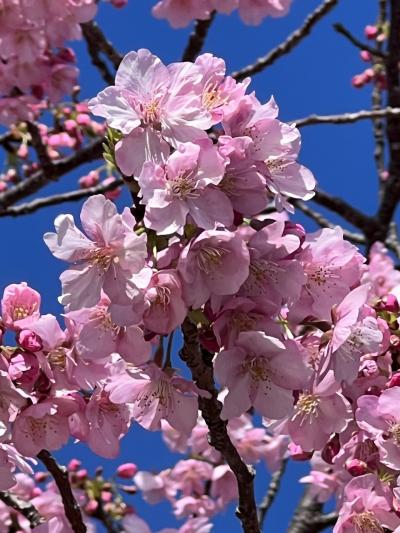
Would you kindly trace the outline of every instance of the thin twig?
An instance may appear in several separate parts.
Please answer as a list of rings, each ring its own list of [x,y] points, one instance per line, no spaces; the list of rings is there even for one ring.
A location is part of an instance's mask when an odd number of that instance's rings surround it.
[[[317,223],[320,227],[333,229],[337,225],[331,222],[320,213],[312,208],[307,203],[297,200],[293,202],[296,207],[300,210],[306,215]],[[364,235],[360,233],[351,232],[347,230],[343,229],[343,235],[345,239],[353,243],[358,244],[364,244],[366,243]]]
[[[362,42],[352,35],[350,31],[341,24],[336,22],[333,26],[336,31],[345,37],[354,45],[361,50],[365,50],[374,56],[383,58],[385,57],[385,53],[377,48],[374,48],[363,42]]]
[[[287,459],[283,459],[279,469],[273,473],[266,493],[264,498],[258,508],[258,518],[261,530],[262,529],[267,514],[275,499],[278,492],[280,488],[282,478],[284,474],[287,464]]]
[[[87,529],[82,517],[82,514],[79,506],[77,503],[72,491],[68,476],[68,473],[65,467],[59,465],[50,453],[46,450],[41,450],[37,456],[43,463],[52,475],[60,493],[63,503],[66,516],[72,528],[75,533],[86,533]]]
[[[363,110],[355,112],[346,113],[334,115],[321,115],[313,114],[297,120],[289,121],[297,126],[296,127],[300,128],[311,125],[326,124],[340,124],[353,123],[361,120],[381,118],[389,116],[400,117],[400,108],[395,108],[387,107],[383,109]]]
[[[373,218],[366,215],[348,203],[343,199],[339,197],[335,197],[319,189],[311,200],[340,215],[344,219],[354,226],[362,230],[364,234],[370,234],[375,230],[376,222]]]
[[[89,55],[91,59],[92,64],[97,68],[101,75],[104,81],[109,85],[113,85],[115,76],[111,73],[108,67],[106,62],[102,59],[100,50],[98,47],[96,40],[92,38],[92,35],[89,29],[90,27],[85,25],[87,24],[82,24],[82,31],[85,38]]]
[[[256,62],[247,66],[240,70],[233,73],[232,76],[238,80],[242,80],[248,76],[252,75],[261,71],[270,66],[278,59],[284,55],[289,53],[296,46],[308,35],[316,24],[337,5],[338,0],[324,0],[306,19],[301,27],[289,35],[287,39],[263,57],[259,58]]]
[[[381,200],[385,185],[383,178],[383,173],[385,169],[385,147],[384,124],[384,120],[381,118],[373,118],[373,132],[375,144],[374,153],[374,157],[378,175],[379,185],[379,199]],[[382,83],[375,82],[372,93],[372,110],[378,110],[383,108],[383,90]],[[379,0],[379,11],[377,24],[380,29],[385,22],[387,15],[386,4],[387,0]],[[373,58],[374,68],[383,68],[382,58]],[[379,40],[376,45],[379,51],[383,51],[383,42]]]
[[[0,491],[0,500],[8,506],[12,508],[20,513],[29,521],[31,529],[32,529],[40,525],[44,520],[35,507],[29,502],[23,500],[17,496],[13,494],[8,491]]]
[[[115,70],[117,70],[121,62],[123,57],[114,47],[111,42],[107,39],[102,31],[96,22],[92,21],[80,25],[81,26],[86,40],[90,40],[92,42],[96,45],[97,49],[104,53],[109,60],[112,64]]]
[[[116,180],[105,185],[101,184],[93,187],[71,191],[66,193],[62,193],[46,197],[34,199],[30,202],[23,203],[16,206],[11,206],[4,211],[0,211],[0,217],[10,216],[14,217],[22,215],[30,214],[38,210],[51,205],[56,205],[68,202],[75,201],[97,194],[102,194],[114,190],[124,184],[123,179],[116,179]]]
[[[45,145],[41,136],[39,128],[37,124],[32,122],[27,122],[27,128],[31,138],[31,143],[36,152],[42,171],[46,175],[46,179],[51,180],[53,179],[53,165],[47,151],[46,145]]]
[[[213,11],[208,19],[204,20],[196,20],[193,31],[190,35],[189,40],[186,47],[182,57],[182,61],[194,61],[197,56],[199,55],[202,50],[211,25],[217,12]]]
[[[102,158],[103,150],[102,145],[104,138],[99,138],[70,156],[64,158],[53,164],[52,174],[54,178],[58,178],[64,175],[83,164]],[[18,201],[38,191],[49,183],[48,177],[41,168],[31,176],[8,190],[0,194],[0,213]]]
[[[400,198],[400,120],[393,116],[388,116],[386,133],[388,142],[390,160],[389,165],[389,177],[385,185],[385,187],[377,214],[377,218],[379,221],[379,227],[372,241],[377,240],[384,241],[388,232],[391,221],[393,217]],[[386,71],[388,102],[388,106],[395,107],[400,107],[400,79],[399,74],[400,52],[400,2],[397,0],[390,0],[390,30],[386,63]]]
[[[187,365],[191,371],[193,379],[197,386],[208,393],[209,397],[199,396],[199,407],[209,429],[209,443],[220,452],[230,467],[236,478],[239,492],[239,501],[236,514],[241,522],[244,533],[260,533],[257,515],[257,511],[254,494],[254,470],[244,463],[231,441],[227,432],[227,423],[221,419],[222,404],[218,401],[218,392],[215,387],[212,362],[210,357],[205,358],[200,349],[198,341],[198,334],[196,326],[186,319],[182,326],[184,345],[180,352],[180,357]]]

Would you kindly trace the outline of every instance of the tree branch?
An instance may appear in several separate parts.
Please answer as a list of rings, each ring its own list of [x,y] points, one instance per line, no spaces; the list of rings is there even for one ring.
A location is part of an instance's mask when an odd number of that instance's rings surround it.
[[[374,236],[374,240],[379,240],[384,241],[388,232],[390,223],[394,215],[400,196],[400,121],[393,116],[388,116],[386,133],[388,141],[390,161],[389,166],[389,177],[386,183],[379,209],[377,215],[380,224],[378,230]],[[388,106],[395,107],[400,107],[400,75],[399,71],[400,55],[400,3],[396,0],[390,0],[390,30],[386,63],[386,72],[388,99]]]
[[[102,146],[104,139],[99,138],[70,156],[66,157],[55,163],[52,163],[52,175],[57,179],[83,164],[102,158],[103,150]],[[31,176],[8,190],[0,194],[0,213],[16,202],[36,192],[48,184],[49,178],[41,168]]]
[[[86,40],[91,42],[95,45],[97,49],[104,53],[109,60],[113,66],[116,71],[121,63],[123,57],[114,47],[111,42],[107,39],[102,31],[96,22],[91,21],[80,25],[81,26]]]
[[[287,459],[283,459],[280,467],[277,471],[273,473],[268,489],[261,503],[258,508],[258,518],[261,530],[262,528],[268,511],[272,505],[280,488],[282,478],[284,474],[287,464]]]
[[[53,457],[47,450],[41,450],[37,456],[43,463],[52,475],[60,493],[63,503],[66,516],[72,528],[75,533],[86,533],[87,529],[82,517],[80,508],[74,496],[69,482],[68,473],[65,467],[60,466]]]
[[[27,128],[31,138],[31,143],[36,152],[42,170],[45,175],[47,180],[53,180],[53,165],[51,160],[48,154],[47,149],[44,143],[40,134],[39,128],[37,124],[32,122],[27,122]]]
[[[221,453],[236,477],[239,494],[239,502],[236,514],[241,522],[244,533],[260,533],[257,515],[257,511],[254,494],[254,470],[244,463],[231,441],[227,432],[227,422],[221,419],[222,404],[217,400],[218,392],[215,387],[212,362],[208,356],[206,361],[198,344],[198,334],[196,326],[186,319],[182,326],[184,345],[180,352],[180,356],[190,369],[194,381],[199,388],[209,393],[210,397],[199,397],[199,407],[209,429],[209,443]]]
[[[288,38],[265,56],[260,58],[254,63],[245,67],[242,69],[233,73],[232,76],[238,80],[242,80],[246,77],[257,73],[272,65],[276,60],[292,51],[311,31],[316,24],[337,5],[338,0],[324,0],[306,19],[301,27],[288,36]]]
[[[381,58],[385,57],[385,53],[377,48],[370,47],[369,45],[360,41],[350,33],[350,31],[345,28],[342,24],[336,22],[333,26],[336,31],[345,37],[354,45],[361,50],[366,50],[371,54],[376,57],[381,57]]]
[[[344,219],[348,221],[349,223],[362,230],[365,235],[370,234],[375,231],[376,225],[375,219],[366,215],[346,202],[345,200],[339,197],[334,197],[318,188],[315,195],[311,200],[338,214]]]
[[[320,227],[333,229],[336,226],[321,214],[313,209],[306,203],[299,200],[293,202],[296,207],[300,210],[307,216],[316,222]],[[364,235],[360,233],[351,232],[343,229],[343,235],[345,239],[356,244],[364,244],[366,243]]]
[[[35,507],[29,502],[23,500],[17,496],[13,494],[8,491],[0,491],[0,500],[8,506],[12,508],[20,513],[29,521],[31,529],[35,528],[45,521],[44,520],[39,513]]]
[[[125,183],[122,179],[116,179],[116,180],[106,185],[102,184],[92,187],[54,195],[35,199],[30,202],[23,203],[16,206],[10,206],[5,210],[0,212],[0,217],[10,216],[14,217],[29,214],[48,206],[55,205],[78,200],[97,194],[103,194],[106,192],[114,190]]]
[[[91,23],[81,24],[82,29],[86,42],[89,55],[91,59],[92,64],[97,68],[101,75],[104,81],[109,85],[114,85],[114,80],[115,76],[111,73],[105,61],[101,58],[100,51],[97,44],[90,31],[90,27],[85,25]]]
[[[390,116],[393,117],[400,117],[400,107],[393,108],[387,107],[382,109],[366,110],[362,110],[355,112],[346,113],[335,115],[321,115],[313,114],[297,120],[289,121],[297,126],[296,127],[300,128],[311,125],[322,124],[340,124],[353,123],[361,120],[370,119],[382,118]]]
[[[213,11],[208,19],[204,20],[196,20],[193,32],[190,35],[189,40],[186,47],[182,57],[182,61],[194,61],[195,59],[200,53],[203,48],[204,44],[210,28],[217,12]]]

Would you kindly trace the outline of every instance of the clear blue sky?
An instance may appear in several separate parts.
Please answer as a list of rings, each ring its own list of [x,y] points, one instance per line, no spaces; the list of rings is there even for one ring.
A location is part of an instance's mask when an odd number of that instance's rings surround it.
[[[273,67],[254,77],[251,87],[261,101],[267,100],[272,93],[280,106],[282,120],[292,120],[314,113],[327,114],[370,108],[370,89],[356,90],[351,87],[350,78],[365,67],[359,59],[358,52],[341,36],[335,33],[331,24],[340,21],[361,38],[364,25],[372,22],[376,19],[377,0],[362,0],[362,10],[359,2],[343,2],[326,17],[306,40],[288,56],[283,57]],[[377,181],[373,158],[373,143],[370,122],[361,122],[353,125],[333,126],[314,126],[304,129],[301,161],[311,168],[322,188],[344,198],[369,213],[374,211],[376,204]],[[60,292],[58,277],[64,265],[52,257],[43,243],[42,236],[45,231],[52,230],[54,217],[61,212],[79,214],[80,204],[74,203],[57,206],[15,219],[0,218],[2,240],[1,291],[8,283],[24,281],[41,292],[43,299],[43,312],[59,313],[61,309],[56,300]],[[240,68],[271,49],[302,23],[307,14],[320,3],[316,0],[294,0],[290,14],[282,19],[268,19],[258,28],[244,26],[236,15],[216,17],[204,50],[225,58],[229,71]],[[166,22],[152,19],[150,10],[155,1],[143,0],[130,0],[128,7],[120,11],[101,3],[97,20],[118,49],[123,53],[145,47],[161,57],[165,63],[179,60],[190,30],[172,30]],[[84,445],[70,445],[57,456],[64,462],[77,455],[92,470],[100,463],[109,474],[118,462],[135,461],[140,469],[157,470],[168,467],[175,460],[166,450],[158,434],[148,433],[135,424],[122,443],[122,461],[109,461],[93,456]],[[307,464],[291,466],[285,478],[280,496],[269,515],[266,531],[273,533],[283,533],[301,492],[296,480],[307,472]],[[73,44],[80,58],[82,97],[91,97],[104,87],[104,83],[85,55],[85,43]],[[142,503],[136,496],[133,501],[139,512],[150,524],[154,531],[176,524],[167,504],[155,507]],[[214,533],[239,532],[240,528],[231,508],[228,513],[216,519]],[[48,186],[40,194],[76,189],[79,174],[62,177],[61,183]],[[257,498],[261,498],[268,484],[267,474],[263,469],[256,482]],[[314,230],[316,225],[301,216],[296,217],[310,230]]]

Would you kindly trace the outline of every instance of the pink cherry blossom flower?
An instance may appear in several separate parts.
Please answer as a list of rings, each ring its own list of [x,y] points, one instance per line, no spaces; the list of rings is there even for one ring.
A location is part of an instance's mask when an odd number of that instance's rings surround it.
[[[400,469],[400,418],[397,407],[400,396],[400,387],[393,387],[384,391],[379,397],[370,395],[361,396],[358,400],[358,407],[356,411],[356,419],[360,428],[373,438],[375,443],[379,450],[380,458],[381,462],[390,468],[396,470]]]
[[[214,365],[216,377],[221,384],[227,387],[228,393],[224,400],[224,404],[221,416],[226,419],[238,416],[245,412],[252,406],[263,416],[276,419],[283,418],[291,410],[293,403],[292,389],[301,389],[306,384],[310,374],[302,359],[298,349],[294,341],[284,343],[261,332],[241,332],[234,347],[227,350],[222,350],[216,357]]]
[[[33,475],[33,471],[29,464],[24,460],[12,445],[0,443],[0,490],[7,490],[14,486],[17,480],[15,470],[18,469],[23,472]]]
[[[219,465],[213,469],[211,483],[210,495],[217,500],[218,505],[223,508],[232,501],[238,500],[238,490],[236,478],[228,465]]]
[[[336,523],[333,530],[334,533],[363,533],[369,531],[379,532],[383,531],[383,527],[398,531],[400,523],[400,518],[393,512],[387,498],[384,494],[379,481],[373,474],[367,474],[353,479],[346,485],[344,493],[344,502],[340,509],[338,521]]]
[[[300,445],[303,451],[321,450],[333,433],[342,433],[353,418],[352,410],[350,404],[340,392],[340,386],[335,380],[331,370],[320,383],[316,384],[309,390],[303,390],[298,399],[295,405],[293,414],[289,418],[287,426],[288,432],[290,436],[296,444]]]
[[[225,167],[224,160],[218,153],[211,140],[205,140],[198,145],[190,143],[180,144],[177,149],[168,159],[164,168],[149,162],[144,165],[139,180],[143,202],[146,206],[144,221],[146,226],[154,230],[159,234],[183,233],[188,215],[194,221],[196,225],[204,229],[213,229],[217,223],[229,227],[233,221],[233,211],[229,201],[222,191],[215,187],[222,179]]]
[[[290,7],[292,0],[239,0],[239,12],[240,16],[245,23],[251,25],[257,25],[261,23],[264,18],[268,16],[275,17],[280,17],[286,15]]]
[[[40,309],[41,297],[39,293],[30,287],[24,282],[17,284],[11,284],[5,288],[1,302],[2,316],[3,321],[6,327],[14,329],[21,329],[29,327],[30,324],[39,318],[40,314]]]
[[[153,364],[140,368],[131,368],[129,372],[114,379],[106,387],[106,391],[110,393],[109,397],[112,402],[118,404],[132,404],[132,418],[145,428],[152,431],[160,429],[161,425],[161,419],[165,419],[176,429],[189,435],[196,422],[197,416],[197,390],[194,384],[174,375],[170,376]]]
[[[176,147],[179,142],[192,142],[206,137],[205,131],[212,125],[208,112],[201,106],[201,89],[199,85],[202,78],[202,72],[196,65],[185,63],[166,66],[146,49],[141,49],[137,52],[130,52],[124,57],[117,71],[115,85],[107,88],[89,102],[89,106],[92,112],[107,119],[109,126],[118,130],[126,136],[116,145],[116,162],[124,174],[131,175],[140,173],[142,164],[148,159],[161,164],[170,152],[167,142]]]
[[[61,215],[55,220],[56,233],[45,233],[44,240],[55,257],[73,263],[72,267],[61,275],[63,294],[60,300],[70,311],[83,307],[92,307],[98,303],[102,288],[109,297],[113,304],[129,305],[129,299],[136,298],[140,292],[139,287],[146,287],[149,277],[144,268],[147,255],[145,235],[137,236],[133,229],[135,221],[128,208],[125,208],[122,215],[117,214],[116,205],[101,195],[96,195],[88,199],[82,207],[81,216],[82,225],[89,238],[84,235],[75,225],[73,218],[69,215]]]
[[[307,277],[306,283],[298,305],[294,312],[299,321],[309,315],[321,319],[330,320],[333,305],[338,304],[354,286],[358,285],[362,271],[362,266],[365,260],[358,251],[356,247],[343,239],[343,231],[339,226],[334,229],[325,228],[314,233],[307,235],[302,252],[296,257],[302,264]]]
[[[17,450],[22,454],[26,456],[35,456],[41,449],[56,450],[66,444],[70,435],[68,419],[77,409],[76,403],[72,399],[64,398],[54,398],[28,407],[19,414],[14,423],[13,430],[13,441]]]
[[[379,323],[373,316],[369,316],[364,313],[362,307],[365,303],[367,299],[369,291],[369,285],[362,285],[349,293],[335,309],[333,313],[334,323],[332,340],[327,347],[327,352],[330,356],[330,362],[335,374],[335,378],[339,381],[343,381],[350,383],[356,378],[359,369],[361,356],[367,353],[377,353],[382,352],[384,336]]]
[[[125,405],[118,405],[110,401],[109,394],[99,388],[91,397],[87,405],[85,414],[89,424],[89,428],[87,438],[87,443],[91,450],[103,457],[110,458],[114,458],[118,456],[120,452],[119,439],[126,434],[129,428],[131,415],[129,406]]]
[[[179,28],[187,26],[193,19],[208,19],[211,12],[211,7],[210,0],[190,0],[183,2],[180,0],[160,0],[152,9],[153,16],[159,19],[167,19],[173,28]]]
[[[306,280],[301,264],[295,259],[288,257],[299,248],[300,241],[296,235],[290,234],[283,235],[285,226],[283,221],[276,221],[254,233],[249,240],[248,245],[250,253],[250,263],[249,276],[239,291],[240,295],[251,299],[256,302],[258,308],[271,315],[279,312],[284,304],[290,306],[299,299],[302,287]]]
[[[248,250],[242,238],[237,234],[227,231],[209,230],[203,232],[182,251],[178,264],[178,269],[183,281],[185,302],[194,308],[198,308],[208,300],[211,295],[231,295],[236,293],[248,276],[250,259]]]
[[[187,308],[182,296],[182,288],[180,279],[177,270],[163,270],[153,274],[151,281],[145,293],[145,309],[143,317],[143,323],[146,328],[153,332],[165,335],[169,334],[182,324],[187,314]]]

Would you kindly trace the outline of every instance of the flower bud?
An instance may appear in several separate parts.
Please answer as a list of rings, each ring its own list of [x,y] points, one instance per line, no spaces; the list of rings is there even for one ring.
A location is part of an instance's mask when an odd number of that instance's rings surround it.
[[[380,311],[385,311],[394,313],[398,313],[400,309],[400,307],[397,299],[395,295],[394,295],[390,293],[381,298],[376,305],[375,308]]]
[[[29,330],[21,330],[18,335],[17,340],[20,346],[25,350],[32,352],[36,352],[42,350],[43,346],[41,338],[35,333]]]
[[[367,465],[365,462],[358,459],[349,459],[348,461],[347,459],[345,466],[346,466],[346,470],[354,477],[360,476],[366,474],[368,469]]]
[[[68,464],[67,468],[69,472],[75,472],[79,469],[81,465],[81,461],[75,458],[73,458]]]
[[[82,469],[76,472],[76,479],[80,481],[81,481],[87,478],[88,474],[88,471],[86,469]]]
[[[290,456],[293,460],[301,461],[305,461],[309,460],[312,456],[314,452],[306,452],[302,450],[301,446],[295,444],[295,443],[291,442],[288,447],[288,449]]]
[[[373,25],[367,25],[364,30],[364,34],[367,39],[375,39],[377,36],[379,32],[377,27]]]
[[[332,464],[333,462],[334,457],[339,453],[340,449],[340,443],[338,435],[335,435],[331,440],[327,442],[327,443],[322,450],[321,455],[322,459],[328,464]]]
[[[386,385],[386,388],[391,388],[396,386],[400,386],[400,371],[394,373]]]
[[[90,515],[94,514],[97,510],[99,505],[97,501],[95,500],[89,500],[85,507],[85,512],[89,515]]]
[[[138,469],[135,463],[124,463],[118,467],[116,472],[118,476],[125,479],[129,479],[131,478],[137,473]]]
[[[369,51],[365,50],[363,50],[360,52],[360,56],[362,60],[366,62],[370,62],[372,58],[372,57]]]

